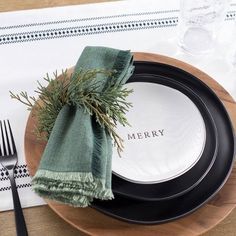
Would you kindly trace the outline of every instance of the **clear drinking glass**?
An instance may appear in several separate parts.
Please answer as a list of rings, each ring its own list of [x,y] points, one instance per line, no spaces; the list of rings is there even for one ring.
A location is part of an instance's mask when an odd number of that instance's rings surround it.
[[[180,5],[180,46],[185,50],[193,54],[202,54],[211,51],[214,46],[214,43],[217,31],[220,27],[224,19],[226,14],[226,10],[229,4],[229,0],[181,0]]]

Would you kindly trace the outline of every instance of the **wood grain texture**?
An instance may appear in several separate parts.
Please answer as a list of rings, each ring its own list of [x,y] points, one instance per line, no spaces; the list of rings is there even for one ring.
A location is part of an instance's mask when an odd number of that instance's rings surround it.
[[[192,214],[188,216],[172,222],[160,225],[147,226],[131,224],[114,219],[96,211],[96,210],[89,208],[84,209],[71,207],[51,201],[48,201],[49,206],[60,216],[66,221],[75,227],[81,232],[88,235],[97,235],[110,236],[114,235],[119,236],[127,235],[164,236],[180,236],[199,235],[207,231],[212,228],[226,217],[236,206],[236,168],[235,166],[229,179],[221,191],[216,195],[214,199]],[[179,67],[191,73],[205,82],[208,86],[212,88],[224,103],[233,122],[234,128],[236,128],[236,105],[231,96],[215,81],[203,72],[187,64],[174,59],[158,55],[143,53],[135,53],[135,58],[136,60],[161,62]],[[25,134],[25,151],[27,164],[31,175],[34,175],[37,169],[45,144],[42,142],[38,142],[32,132],[35,122],[34,118],[30,115],[28,121]]]
[[[33,9],[42,8],[52,7],[59,6],[71,5],[84,4],[93,3],[106,2],[110,0],[38,0],[40,1],[34,0],[22,0],[24,1],[16,0],[0,0],[0,12],[12,11],[21,10]],[[114,1],[116,0],[112,0]]]
[[[60,217],[55,214],[48,206],[39,206],[41,207],[36,207],[24,209],[24,214],[27,225],[29,236],[43,236],[41,235],[50,236],[83,236],[78,231],[78,230],[72,227],[68,224]],[[16,236],[14,217],[14,211],[8,211],[0,214],[0,230],[1,228],[0,235],[3,236]]]

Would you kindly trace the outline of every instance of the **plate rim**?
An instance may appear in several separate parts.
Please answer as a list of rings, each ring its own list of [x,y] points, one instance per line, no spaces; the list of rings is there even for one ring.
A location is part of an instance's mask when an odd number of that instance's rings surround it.
[[[205,149],[207,135],[206,124],[202,113],[204,113],[200,111],[195,103],[190,97],[191,96],[195,97],[196,100],[198,100],[197,102],[201,103],[201,106],[204,107],[206,114],[207,112],[211,120],[214,127],[214,131],[216,138],[216,143],[215,152],[218,152],[217,151],[218,136],[216,128],[213,120],[207,108],[204,103],[198,95],[192,90],[186,86],[173,80],[169,78],[165,78],[165,80],[170,80],[168,81],[179,86],[189,92],[190,96],[187,96],[186,94],[175,88],[167,85],[163,83],[148,82],[142,81],[135,81],[129,82],[129,79],[126,84],[138,83],[142,83],[153,84],[161,85],[164,87],[170,88],[177,91],[183,95],[189,100],[191,101],[193,105],[197,110],[203,121],[204,131],[203,144],[201,150],[198,155],[197,158],[195,158],[194,162],[185,169],[180,171],[174,175],[165,178],[160,180],[156,180],[144,181],[134,180],[127,177],[123,176],[115,171],[116,170],[112,170],[112,173],[117,176],[129,182],[131,182],[135,184],[147,185],[152,184],[157,184],[165,182],[170,181],[184,174],[192,169],[197,163],[200,160]],[[139,74],[134,76],[135,77],[147,76],[152,77],[156,77],[160,78],[163,76],[157,76],[149,74],[147,75],[143,75]],[[215,159],[215,153],[214,154],[212,159]],[[210,165],[212,164],[214,163],[210,163]]]
[[[229,165],[227,168],[226,173],[220,182],[221,183],[216,185],[219,186],[213,191],[209,195],[206,199],[196,206],[192,208],[189,210],[187,210],[183,213],[176,216],[165,219],[153,221],[144,221],[128,219],[123,217],[118,216],[103,210],[95,205],[93,204],[92,203],[92,207],[101,212],[105,214],[126,222],[144,225],[151,225],[164,223],[172,221],[183,217],[189,215],[204,205],[212,199],[222,188],[228,179],[231,173],[236,158],[235,154],[236,150],[236,142],[235,131],[234,131],[231,119],[223,103],[220,99],[211,88],[200,79],[194,75],[190,74],[189,72],[175,66],[163,63],[156,62],[142,61],[145,63],[157,64],[172,67],[172,69],[176,69],[187,74],[192,77],[199,83],[207,89],[208,91],[221,106],[221,108],[223,112],[226,117],[230,130],[230,134],[229,135],[232,142],[232,157],[230,154],[229,161]],[[206,176],[210,174],[213,170],[211,167],[211,169]],[[135,200],[138,201],[142,201],[140,200]]]
[[[113,192],[120,195],[126,196],[127,198],[131,198],[139,200],[150,200],[148,201],[164,200],[171,199],[182,195],[190,191],[198,185],[204,178],[210,170],[214,163],[217,155],[218,149],[218,132],[213,118],[209,110],[204,102],[192,89],[178,81],[176,81],[172,78],[168,78],[163,76],[142,73],[137,75],[139,77],[145,75],[147,75],[155,79],[157,78],[155,77],[162,78],[161,79],[164,84],[168,84],[169,80],[171,83],[176,84],[182,88],[190,94],[199,104],[194,106],[196,106],[199,110],[199,105],[204,111],[208,117],[203,117],[205,123],[205,119],[209,119],[214,133],[215,143],[214,151],[213,155],[206,168],[196,181],[192,183],[192,185],[174,194],[166,196],[158,197],[154,197],[150,198],[150,197],[133,195],[128,193],[122,192],[119,190],[113,189]],[[192,167],[181,175],[175,178],[173,178],[167,181],[155,183],[145,184],[143,184],[127,180],[118,174],[114,172],[112,172],[116,179],[119,177],[120,181],[124,181],[128,184],[135,185],[140,188],[144,185],[152,185],[152,187],[156,187],[153,185],[162,185],[166,183],[167,182],[169,183],[175,181],[177,185],[181,180],[177,179],[179,178],[185,174],[190,174],[194,167],[196,168],[197,163],[195,163]],[[189,96],[185,94],[188,98],[192,100]],[[201,156],[197,162],[199,162],[202,156]],[[202,111],[200,111],[201,115],[203,116]],[[134,77],[136,78],[136,74]],[[167,81],[163,80],[168,80],[168,83]],[[205,135],[209,136],[209,134]],[[136,81],[131,81],[134,82]],[[155,82],[150,82],[153,83]]]

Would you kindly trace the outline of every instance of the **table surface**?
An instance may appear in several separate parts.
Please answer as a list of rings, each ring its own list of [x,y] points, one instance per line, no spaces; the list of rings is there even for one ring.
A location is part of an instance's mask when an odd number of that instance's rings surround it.
[[[28,228],[29,234],[31,236],[40,236],[44,233],[45,235],[56,236],[60,235],[75,236],[73,235],[79,236],[80,235],[77,230],[64,221],[58,216],[47,206],[39,206],[41,207],[36,207],[24,209],[24,213]],[[103,2],[106,0],[39,0],[41,1],[29,0],[20,1],[18,0],[0,0],[0,12],[13,11],[17,10],[32,9],[48,7],[60,6],[69,5],[91,3],[99,2]],[[229,216],[213,229],[201,236],[236,236],[236,208]],[[0,222],[1,236],[11,236],[15,235],[15,230],[14,215],[13,211],[8,211],[0,214]]]

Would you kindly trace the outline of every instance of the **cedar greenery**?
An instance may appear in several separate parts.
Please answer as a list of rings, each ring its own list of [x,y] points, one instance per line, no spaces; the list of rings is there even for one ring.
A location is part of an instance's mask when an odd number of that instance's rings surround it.
[[[43,86],[38,80],[38,86],[36,92],[39,96],[39,100],[33,96],[28,96],[27,92],[22,92],[18,95],[11,92],[10,93],[11,98],[16,99],[26,105],[28,108],[37,119],[37,127],[35,127],[35,132],[40,139],[48,139],[53,127],[58,114],[64,105],[80,106],[82,108],[91,115],[95,116],[96,120],[102,127],[106,128],[113,140],[119,154],[123,149],[123,140],[117,133],[115,129],[117,122],[124,126],[129,124],[125,116],[125,114],[132,105],[132,104],[126,101],[126,97],[133,91],[123,87],[120,83],[117,83],[113,77],[117,71],[110,71],[99,69],[92,70],[84,71],[81,70],[74,74],[72,79],[72,75],[68,75],[67,71],[63,71],[59,79],[58,78],[57,71],[52,78],[47,74],[44,79],[47,83],[47,86]],[[99,74],[104,74],[109,81],[104,83],[104,81],[100,81],[96,79]],[[104,85],[100,84],[103,82]],[[103,87],[102,91],[100,88]]]

